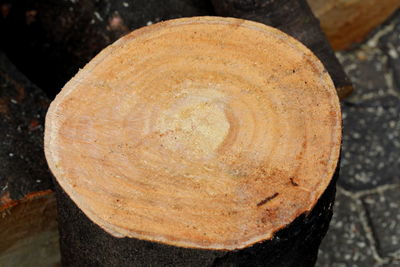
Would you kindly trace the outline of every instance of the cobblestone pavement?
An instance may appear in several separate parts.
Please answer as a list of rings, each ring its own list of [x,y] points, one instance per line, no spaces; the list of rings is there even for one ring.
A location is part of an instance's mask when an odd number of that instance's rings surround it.
[[[327,266],[331,267],[352,266],[400,266],[400,10],[394,16],[368,39],[364,44],[349,52],[341,52],[337,54],[355,87],[355,92],[348,98],[342,104],[344,130],[341,169],[334,214],[330,229],[321,246],[317,267]]]

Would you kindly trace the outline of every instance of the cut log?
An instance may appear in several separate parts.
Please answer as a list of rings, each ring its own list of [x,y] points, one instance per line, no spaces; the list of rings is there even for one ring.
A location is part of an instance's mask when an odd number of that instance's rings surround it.
[[[319,244],[327,229],[331,215],[335,186],[333,176],[337,173],[341,139],[341,117],[338,97],[331,79],[318,59],[302,44],[279,30],[257,23],[239,19],[212,17],[194,17],[163,22],[132,32],[101,52],[65,86],[50,106],[46,119],[45,136],[45,152],[48,163],[60,187],[57,194],[60,219],[62,261],[65,266],[91,265],[135,266],[162,265],[187,266],[241,264],[312,265],[315,261]]]
[[[0,143],[0,266],[47,266],[60,260],[58,248],[58,233],[56,219],[55,197],[53,191],[49,190],[52,186],[52,179],[45,160],[43,150],[43,132],[44,116],[49,103],[43,92],[23,76],[0,51],[0,135],[2,139]]]
[[[321,61],[329,73],[333,81],[338,92],[339,97],[343,98],[349,95],[353,89],[351,82],[343,70],[330,45],[319,25],[318,19],[316,19],[306,1],[306,0],[271,1],[257,0],[249,1],[245,0],[212,0],[216,11],[217,15],[224,16],[241,18],[260,22],[277,28],[299,40],[311,50]]]
[[[339,50],[351,48],[354,44],[359,43],[367,36],[369,32],[382,23],[400,7],[400,0],[355,0],[351,1],[333,0],[307,0],[314,13],[321,22],[321,26],[334,49]]]

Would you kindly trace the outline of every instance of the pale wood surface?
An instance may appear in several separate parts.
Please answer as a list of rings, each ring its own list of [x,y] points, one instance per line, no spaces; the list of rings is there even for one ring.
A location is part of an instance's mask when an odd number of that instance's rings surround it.
[[[66,85],[51,105],[46,119],[45,152],[50,168],[63,189],[89,218],[108,232],[117,237],[125,236],[192,248],[232,249],[241,248],[271,238],[273,233],[289,224],[300,214],[311,210],[329,183],[336,168],[341,142],[341,118],[338,98],[331,79],[317,58],[299,42],[277,30],[261,24],[243,20],[212,17],[173,20],[143,28],[127,35],[101,52]]]
[[[400,0],[307,0],[314,13],[321,22],[321,26],[334,49],[340,50],[343,49],[350,48],[352,44],[361,42],[368,34],[372,30],[383,22],[400,7]]]

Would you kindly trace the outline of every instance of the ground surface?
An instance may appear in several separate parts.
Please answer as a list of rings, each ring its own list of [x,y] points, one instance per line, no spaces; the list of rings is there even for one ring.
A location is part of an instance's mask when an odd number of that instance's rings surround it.
[[[337,197],[333,218],[330,229],[321,246],[317,266],[339,267],[344,266],[400,266],[400,11],[390,20],[377,31],[361,46],[351,51],[338,53],[339,58],[356,89],[352,96],[346,99],[342,106],[344,131],[341,175],[338,184]]]

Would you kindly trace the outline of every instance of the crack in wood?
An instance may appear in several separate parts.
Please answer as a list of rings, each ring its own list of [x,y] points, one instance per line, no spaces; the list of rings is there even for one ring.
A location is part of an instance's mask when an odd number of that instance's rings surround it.
[[[275,198],[280,194],[278,193],[274,193],[273,195],[268,197],[261,201],[257,204],[257,207],[261,206],[265,204],[271,200]]]
[[[293,177],[290,178],[290,183],[294,186],[298,186],[298,183],[295,182]]]

